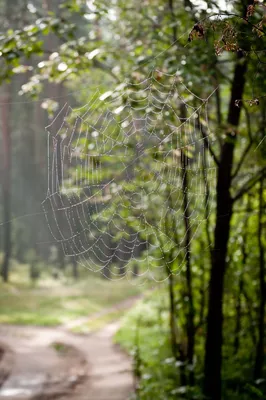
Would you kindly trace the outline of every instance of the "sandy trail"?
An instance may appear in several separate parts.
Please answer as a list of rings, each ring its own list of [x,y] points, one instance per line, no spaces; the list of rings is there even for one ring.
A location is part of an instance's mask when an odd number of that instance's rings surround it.
[[[131,360],[114,344],[112,339],[119,326],[119,321],[109,324],[99,331],[88,335],[78,335],[67,332],[65,328],[50,328],[0,325],[0,341],[6,343],[14,353],[14,363],[11,374],[0,390],[0,400],[44,400],[48,399],[77,400],[127,400],[133,389],[133,384]],[[63,343],[68,351],[62,354],[58,349],[64,348]]]

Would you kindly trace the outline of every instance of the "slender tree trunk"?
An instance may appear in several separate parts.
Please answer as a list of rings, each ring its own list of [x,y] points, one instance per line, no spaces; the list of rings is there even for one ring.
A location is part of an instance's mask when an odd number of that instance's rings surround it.
[[[206,289],[205,284],[205,260],[203,256],[201,259],[201,263],[200,267],[202,275],[201,276],[201,281],[200,294],[201,298],[200,302],[199,321],[198,326],[200,327],[203,325],[205,317],[205,305],[206,301],[205,298],[206,294],[205,293]],[[204,248],[204,242],[200,245],[202,245],[202,248]]]
[[[183,364],[180,368],[180,382],[181,386],[185,386],[187,382],[186,377],[184,362],[185,362],[185,355],[182,349],[182,346],[178,344],[177,331],[176,320],[175,305],[174,282],[174,277],[171,271],[168,280],[169,305],[169,316],[170,334],[172,353],[174,357],[177,361],[181,361]]]
[[[240,341],[241,321],[241,314],[242,308],[241,299],[243,291],[243,272],[242,272],[239,278],[238,293],[236,305],[236,323],[235,328],[234,347],[234,354],[237,355],[238,353]]]
[[[234,354],[237,355],[239,348],[240,340],[241,322],[242,302],[241,300],[243,292],[244,282],[244,269],[246,264],[247,258],[246,244],[247,236],[247,230],[246,226],[249,218],[245,218],[245,221],[243,225],[244,232],[243,236],[242,249],[242,254],[243,258],[241,268],[242,266],[242,270],[239,277],[238,290],[238,292],[236,304],[236,323],[235,327],[234,348]]]
[[[181,342],[178,341],[177,325],[176,316],[175,292],[174,285],[173,264],[166,261],[169,260],[173,260],[173,253],[171,252],[164,255],[165,264],[166,270],[166,275],[168,275],[168,282],[169,304],[169,314],[170,336],[172,351],[173,355],[177,361],[181,361],[180,372],[180,382],[181,386],[186,386],[187,382],[186,372],[185,368],[186,356],[184,347]],[[173,234],[176,245],[179,243],[176,222],[172,215],[168,220],[166,212],[165,221],[165,231],[167,235]],[[172,200],[171,194],[167,189],[167,196],[169,204],[170,209],[173,209],[174,207]],[[163,244],[161,242],[161,248],[163,248]]]
[[[253,323],[253,320],[255,320],[255,318],[253,318],[253,314],[254,308],[252,299],[249,296],[245,286],[245,281],[243,278],[243,285],[242,290],[246,305],[248,310],[250,323],[249,324],[249,330],[252,342],[254,347],[256,347],[257,339],[256,335],[256,331],[255,327]]]
[[[228,241],[230,232],[230,224],[232,213],[232,199],[230,193],[234,151],[236,139],[236,134],[233,129],[227,135],[221,150],[221,155],[218,170],[216,197],[217,204],[216,209],[216,221],[214,237],[214,249],[212,253],[212,262],[210,279],[208,309],[207,326],[207,334],[205,347],[204,384],[204,393],[207,398],[213,400],[221,400],[221,376],[222,354],[222,330],[223,314],[222,310],[224,281]],[[239,125],[241,106],[236,108],[235,101],[242,99],[245,83],[245,76],[247,67],[247,63],[242,53],[238,53],[238,61],[235,67],[227,121],[229,126],[236,127]]]
[[[60,242],[58,245],[58,261],[59,269],[62,271],[66,270],[65,269],[65,256],[63,248]]]
[[[10,126],[11,100],[11,85],[5,84],[2,89],[5,95],[1,96],[2,101],[1,110],[2,127],[3,145],[3,180],[2,184],[3,202],[3,215],[4,227],[3,244],[4,258],[1,271],[3,279],[6,283],[8,281],[9,269],[9,264],[11,253],[11,184],[11,130]]]
[[[264,207],[263,206],[263,186],[264,178],[261,178],[259,192],[259,209],[258,234],[259,256],[259,265],[260,269],[259,273],[260,285],[260,297],[259,316],[258,320],[259,330],[259,336],[257,344],[255,365],[254,372],[254,378],[257,379],[262,377],[262,373],[264,361],[264,352],[265,330],[265,305],[266,295],[265,291],[266,287],[265,276],[265,268],[264,249],[262,240],[263,234],[263,224],[262,220]]]
[[[175,358],[176,358],[178,353],[177,338],[176,326],[175,315],[175,305],[174,284],[174,278],[172,273],[170,273],[168,280],[168,285],[169,291],[168,289],[169,297],[169,303],[170,307],[169,311],[169,320],[171,336],[171,341],[172,353]]]
[[[187,355],[188,363],[191,367],[193,364],[194,352],[195,338],[194,315],[194,307],[192,286],[191,263],[190,255],[191,241],[191,228],[189,219],[190,215],[188,193],[188,178],[187,167],[188,159],[186,155],[182,152],[182,180],[183,202],[183,211],[185,231],[185,245],[186,277],[187,291],[188,301],[187,324],[187,336],[188,344]],[[192,368],[189,373],[189,383],[191,386],[194,385],[194,372]]]
[[[137,278],[139,275],[139,265],[137,261],[136,261],[133,266],[132,275],[133,278]]]
[[[188,193],[189,189],[189,185],[188,168],[189,159],[183,150],[181,150],[181,174],[182,186],[183,200],[182,204],[183,208],[183,219],[185,231],[185,258],[186,268],[185,272],[186,280],[186,291],[188,299],[187,310],[187,339],[188,343],[187,350],[187,358],[189,366],[192,367],[193,366],[194,351],[195,341],[195,337],[194,314],[195,314],[194,307],[192,284],[191,263],[190,255],[191,251],[191,241],[192,235],[190,223],[190,211]],[[186,118],[186,107],[182,102],[180,109],[180,114],[183,120],[187,119]],[[192,387],[194,384],[194,373],[193,368],[191,368],[189,374],[189,383]]]
[[[173,38],[173,42],[175,43],[177,39],[177,28],[175,18],[174,7],[173,0],[168,0],[168,4],[172,18],[173,22],[172,26]]]
[[[72,274],[74,279],[78,279],[79,276],[78,265],[76,256],[73,256],[72,259]]]

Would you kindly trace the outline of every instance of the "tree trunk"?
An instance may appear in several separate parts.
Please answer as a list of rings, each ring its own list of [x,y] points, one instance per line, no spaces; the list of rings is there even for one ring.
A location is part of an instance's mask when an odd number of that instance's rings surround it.
[[[189,366],[192,367],[193,365],[194,352],[195,338],[194,315],[194,307],[192,286],[191,265],[190,255],[191,239],[191,229],[189,217],[190,217],[189,205],[188,192],[188,182],[187,163],[188,159],[186,155],[182,152],[181,159],[183,160],[182,164],[182,181],[183,203],[183,212],[185,232],[185,251],[186,273],[186,280],[188,301],[187,322],[187,341],[188,339],[187,357]],[[194,373],[192,368],[189,373],[189,383],[192,387],[194,384]]]
[[[265,324],[264,322],[265,318],[265,299],[266,295],[265,290],[266,286],[265,277],[265,268],[264,251],[262,239],[263,232],[263,225],[262,221],[263,213],[263,184],[264,178],[261,178],[259,192],[259,211],[258,234],[259,256],[259,264],[260,270],[259,274],[260,284],[260,296],[259,317],[258,321],[259,329],[259,336],[257,344],[255,365],[254,372],[254,379],[262,378],[262,373],[264,360],[264,356]]]
[[[174,285],[174,278],[172,273],[170,273],[168,280],[169,288],[169,292],[168,290],[169,296],[169,321],[170,325],[171,341],[172,353],[175,358],[177,358],[178,351],[177,350],[177,334],[176,330],[175,311],[175,306]]]
[[[241,268],[242,266],[242,270],[239,277],[238,290],[236,305],[236,323],[235,327],[234,348],[234,354],[237,355],[239,349],[240,341],[241,322],[242,304],[242,299],[244,283],[244,270],[246,265],[247,257],[246,245],[247,237],[247,231],[248,217],[246,217],[243,226],[244,233],[243,234],[242,250],[242,254],[243,258]]]
[[[3,87],[4,96],[3,94],[2,98],[1,113],[2,124],[3,146],[3,180],[2,184],[3,202],[3,211],[4,231],[3,244],[4,258],[1,273],[4,281],[7,282],[9,273],[9,264],[11,252],[11,183],[11,133],[10,122],[11,102],[10,104],[11,96],[11,89],[10,85],[6,84]]]
[[[222,310],[224,279],[226,267],[227,246],[230,232],[230,224],[232,213],[232,199],[230,193],[234,151],[236,139],[236,134],[233,129],[228,133],[221,150],[221,155],[218,170],[216,193],[216,221],[214,237],[214,248],[212,254],[212,262],[210,279],[208,309],[207,326],[207,334],[205,346],[204,385],[204,393],[206,397],[212,400],[221,400],[221,375],[222,353],[222,328],[223,314]],[[238,108],[235,104],[235,100],[241,100],[243,95],[247,65],[242,53],[238,53],[238,61],[235,67],[233,80],[227,121],[229,126],[237,127],[239,125],[241,106],[241,102]]]
[[[205,260],[203,255],[201,258],[200,270],[201,268],[201,277],[200,294],[201,298],[200,301],[199,320],[198,325],[199,327],[203,326],[205,317],[205,309],[206,299],[205,301],[206,293],[205,295],[206,290],[205,283]],[[199,244],[204,248],[204,242],[202,243]]]
[[[78,265],[76,256],[73,256],[72,259],[72,274],[74,279],[78,279],[79,276]]]
[[[66,270],[65,269],[65,256],[63,248],[61,244],[62,243],[58,243],[58,261],[59,269],[62,271]]]
[[[238,353],[240,341],[241,321],[241,314],[242,308],[241,299],[243,291],[243,272],[241,272],[241,274],[239,278],[238,293],[236,305],[236,323],[235,328],[234,347],[234,354],[237,355]]]
[[[253,319],[253,314],[254,308],[253,299],[250,298],[246,289],[246,287],[244,279],[243,280],[243,285],[242,290],[246,305],[249,315],[249,322],[250,320],[249,326],[249,330],[251,339],[254,347],[256,347],[257,339],[256,334],[256,330],[254,325],[253,322],[255,319],[254,317]]]
[[[136,261],[133,266],[132,275],[133,278],[137,278],[139,275],[139,266],[138,261]]]
[[[181,386],[186,386],[187,381],[186,378],[185,368],[184,364],[185,360],[185,355],[182,348],[182,344],[178,344],[177,333],[176,318],[175,309],[175,305],[174,282],[174,277],[172,272],[170,272],[168,280],[169,305],[169,316],[170,334],[172,353],[175,359],[182,362],[180,369],[180,382]]]

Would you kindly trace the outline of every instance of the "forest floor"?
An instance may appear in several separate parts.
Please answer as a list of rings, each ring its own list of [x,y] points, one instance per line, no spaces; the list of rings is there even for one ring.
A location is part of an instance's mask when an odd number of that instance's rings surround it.
[[[87,334],[77,334],[67,330],[86,323],[85,317],[72,322],[71,326],[67,324],[57,327],[41,327],[10,325],[0,325],[0,341],[4,343],[8,364],[6,368],[8,376],[0,390],[0,400],[8,399],[25,400],[46,400],[50,399],[73,400],[126,400],[129,396],[133,389],[133,381],[131,360],[118,346],[113,344],[113,336],[119,327],[119,321],[110,322],[100,329]],[[88,317],[90,322],[102,316],[115,315],[132,306],[136,300],[136,296],[103,310],[100,314]]]
[[[0,324],[22,325],[53,326],[63,325],[80,319],[81,326],[83,316],[85,322],[88,315],[93,315],[101,312],[105,309],[119,303],[128,298],[142,293],[145,289],[141,284],[140,280],[130,282],[126,279],[115,281],[106,280],[96,276],[95,274],[86,274],[86,271],[81,271],[81,277],[76,281],[67,276],[63,276],[61,279],[55,280],[47,273],[42,275],[40,279],[34,284],[29,281],[28,272],[28,267],[20,264],[11,271],[9,284],[0,283]],[[83,325],[84,331],[92,330]],[[102,327],[97,324],[97,328]]]

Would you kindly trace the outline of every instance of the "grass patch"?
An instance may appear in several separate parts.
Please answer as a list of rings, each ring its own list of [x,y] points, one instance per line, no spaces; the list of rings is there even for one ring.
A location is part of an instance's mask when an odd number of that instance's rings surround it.
[[[143,288],[139,285],[133,285],[125,279],[118,281],[110,281],[102,279],[93,274],[86,274],[78,281],[74,281],[68,278],[64,278],[59,280],[55,280],[47,275],[42,277],[34,286],[28,281],[26,268],[22,266],[14,271],[10,274],[10,283],[6,284],[0,283],[0,323],[15,324],[55,326],[83,316],[87,316],[119,302],[127,298],[140,293]]]
[[[176,377],[178,374],[178,368],[172,356],[169,340],[169,315],[167,310],[168,300],[167,292],[163,289],[159,289],[152,293],[143,300],[138,303],[134,308],[129,311],[123,320],[121,328],[115,336],[115,341],[121,345],[124,349],[132,355],[135,367],[135,371],[140,378],[140,383],[138,395],[135,399],[148,400],[154,398],[161,400],[179,399],[176,384]]]
[[[121,345],[133,357],[135,374],[139,379],[139,390],[131,399],[140,400],[148,400],[152,399],[163,400],[203,400],[202,388],[203,384],[203,366],[205,337],[204,330],[197,332],[195,347],[195,387],[181,386],[180,381],[180,368],[182,364],[179,360],[175,360],[172,355],[169,334],[168,294],[166,288],[161,288],[150,294],[129,311],[123,319],[121,327],[115,337],[115,341]],[[228,345],[232,337],[231,326],[225,325],[224,337],[227,342],[227,354],[224,350],[224,360],[222,372],[223,381],[223,398],[234,400],[242,400],[265,399],[266,380],[262,379],[253,382],[253,361],[250,357],[251,343],[241,339],[242,345],[238,357],[233,355],[233,347]],[[181,312],[177,317],[181,318]]]
[[[108,313],[102,316],[94,318],[91,320],[85,323],[71,329],[72,332],[77,333],[84,333],[84,334],[96,331],[104,327],[105,325],[121,318],[125,315],[126,311],[127,310],[116,310],[114,311],[108,312]]]

